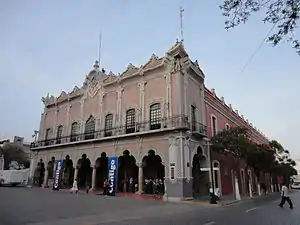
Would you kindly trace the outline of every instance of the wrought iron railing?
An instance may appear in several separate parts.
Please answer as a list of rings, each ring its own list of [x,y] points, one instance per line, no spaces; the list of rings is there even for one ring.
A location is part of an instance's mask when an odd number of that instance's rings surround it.
[[[164,118],[157,120],[138,122],[133,126],[132,124],[104,129],[92,132],[86,132],[79,134],[75,135],[63,136],[55,138],[42,140],[36,142],[32,142],[30,146],[31,148],[61,144],[76,142],[87,140],[101,139],[107,137],[113,137],[122,135],[131,134],[150,131],[161,131],[165,130],[169,128],[190,130],[194,133],[205,136],[206,134],[206,127],[202,124],[198,122],[189,122],[187,116],[175,116],[170,118]]]

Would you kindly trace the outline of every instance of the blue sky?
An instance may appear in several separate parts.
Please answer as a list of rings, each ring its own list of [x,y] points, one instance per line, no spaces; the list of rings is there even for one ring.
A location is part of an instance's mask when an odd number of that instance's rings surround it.
[[[179,5],[184,6],[184,26],[185,46],[192,59],[197,59],[206,76],[206,85],[210,88],[215,88],[218,96],[225,96],[225,101],[229,103],[272,139],[276,139],[300,159],[300,151],[297,144],[300,137],[298,130],[300,109],[297,89],[300,83],[299,58],[289,44],[283,44],[275,48],[268,44],[264,45],[243,73],[241,69],[267,33],[270,26],[262,24],[258,13],[245,25],[228,32],[224,30],[224,20],[218,7],[220,0],[201,1],[197,0],[183,1],[175,0],[157,1],[159,0],[145,1],[130,0],[118,1],[114,0],[42,1],[33,0],[21,1],[12,0],[10,1],[0,1],[0,80],[1,84],[0,95],[0,137],[10,137],[14,135],[24,136],[30,142],[33,129],[38,129],[43,105],[40,99],[48,93],[58,95],[62,90],[71,91],[74,85],[81,85],[97,57],[100,28],[103,33],[102,66],[114,72],[122,72],[129,62],[138,65],[145,63],[153,53],[162,56],[180,35]]]

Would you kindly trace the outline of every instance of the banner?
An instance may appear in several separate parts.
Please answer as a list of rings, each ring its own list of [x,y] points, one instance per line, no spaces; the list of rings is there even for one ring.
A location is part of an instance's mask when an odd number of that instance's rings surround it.
[[[53,190],[57,190],[58,191],[60,189],[61,181],[62,170],[63,168],[62,169],[63,165],[63,160],[57,160],[56,164],[55,177],[54,176]]]
[[[118,157],[109,157],[108,162],[108,189],[107,191],[108,195],[113,196],[117,195],[116,194],[116,190],[118,186],[117,187],[118,175]]]

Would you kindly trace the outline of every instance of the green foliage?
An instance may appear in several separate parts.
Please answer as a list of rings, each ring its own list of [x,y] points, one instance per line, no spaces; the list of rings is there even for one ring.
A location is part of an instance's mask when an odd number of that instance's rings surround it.
[[[265,14],[262,19],[262,22],[272,24],[273,28],[277,28],[272,34],[272,29],[269,36],[267,40],[268,42],[272,43],[273,46],[277,46],[284,39],[290,42],[292,46],[300,57],[300,41],[294,36],[300,16],[300,0],[224,0],[220,6],[221,11],[222,9],[223,15],[228,18],[225,22],[225,28],[230,29],[235,27],[242,23],[246,23],[252,14],[261,11]]]
[[[248,166],[252,167],[257,175],[258,177],[260,171],[272,173],[281,176],[288,180],[291,176],[298,174],[294,168],[296,164],[290,157],[289,151],[284,149],[284,147],[278,142],[274,140],[267,145],[253,143],[248,136],[248,131],[246,128],[238,127],[234,127],[227,130],[224,130],[220,132],[211,139],[211,147],[213,151],[223,154],[230,154],[234,159],[237,164],[240,159],[245,160]]]
[[[241,159],[244,158],[246,151],[249,147],[249,140],[247,136],[247,130],[246,128],[238,127],[234,127],[227,130],[224,130],[220,132],[211,139],[212,147],[211,145],[212,150],[221,153],[225,154],[230,153],[232,156],[236,161]]]

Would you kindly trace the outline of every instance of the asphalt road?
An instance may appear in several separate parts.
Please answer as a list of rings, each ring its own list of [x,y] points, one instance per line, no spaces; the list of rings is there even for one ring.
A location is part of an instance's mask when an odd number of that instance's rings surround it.
[[[0,187],[0,225],[103,225],[145,225],[149,224],[154,225],[183,225],[187,224],[194,225],[252,225],[300,225],[300,211],[297,207],[300,203],[300,192],[295,191],[291,196],[295,206],[294,210],[290,210],[287,205],[282,209],[278,207],[279,197],[274,195],[269,197],[235,204],[227,207],[203,206],[194,204],[168,203],[160,201],[155,201],[126,198],[96,196],[94,195],[75,195],[47,190],[39,189]]]

